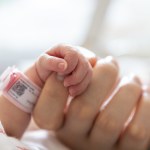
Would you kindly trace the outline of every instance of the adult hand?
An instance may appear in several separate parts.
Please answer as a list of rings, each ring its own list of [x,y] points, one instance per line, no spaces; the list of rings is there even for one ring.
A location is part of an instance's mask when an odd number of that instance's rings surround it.
[[[85,92],[78,96],[73,99],[67,107],[66,105],[68,94],[68,89],[63,86],[62,81],[58,80],[56,72],[54,73],[48,78],[38,102],[34,110],[33,115],[36,122],[40,127],[45,129],[52,130],[56,130],[57,135],[61,141],[72,149],[77,150],[100,150],[98,149],[107,150],[117,149],[122,150],[130,150],[131,149],[142,150],[146,148],[148,144],[150,130],[149,125],[150,127],[149,115],[150,117],[150,98],[148,90],[144,90],[144,91],[141,97],[142,90],[140,80],[136,76],[132,75],[123,78],[117,87],[114,93],[109,97],[109,101],[103,105],[106,100],[112,91],[117,81],[118,77],[118,73],[119,69],[116,61],[111,57],[107,57],[98,61],[94,67],[93,72],[93,76],[91,81],[88,87]],[[136,106],[135,116],[134,114],[132,121],[129,122],[129,117],[133,111]],[[93,56],[90,60],[97,57]]]

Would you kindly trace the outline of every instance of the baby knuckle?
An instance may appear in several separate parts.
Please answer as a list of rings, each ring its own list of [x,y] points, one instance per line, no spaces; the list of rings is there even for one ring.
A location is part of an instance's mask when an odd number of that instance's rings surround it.
[[[82,75],[77,75],[79,74],[72,72],[74,73],[72,73],[75,84],[76,84],[82,81],[83,78]]]
[[[88,62],[88,60],[85,60],[84,64],[83,62],[83,68],[87,70],[91,67],[90,66]]]
[[[46,59],[44,54],[40,56],[38,60],[38,64],[41,65],[43,65],[45,63],[45,59]]]
[[[64,41],[62,41],[58,43],[57,46],[60,47],[64,47],[70,45],[70,44]]]
[[[69,52],[67,53],[69,53],[74,57],[78,57],[78,51],[73,47],[69,47],[68,50],[69,48]]]
[[[87,60],[85,59],[83,60],[78,62],[78,65],[80,65],[83,73],[83,70],[86,74],[87,72],[87,71],[91,70],[92,72],[92,69]]]
[[[64,47],[67,51],[67,53],[70,53],[76,55],[78,54],[77,48],[74,46],[73,46],[66,42],[62,42],[58,44],[59,49],[64,49]]]
[[[50,69],[56,68],[55,67],[57,62],[57,58],[51,57],[49,60],[47,65],[48,65]]]
[[[74,47],[69,47],[66,53],[68,58],[69,58],[71,62],[75,62],[74,61],[76,62],[78,59],[78,52],[74,49],[72,48]]]

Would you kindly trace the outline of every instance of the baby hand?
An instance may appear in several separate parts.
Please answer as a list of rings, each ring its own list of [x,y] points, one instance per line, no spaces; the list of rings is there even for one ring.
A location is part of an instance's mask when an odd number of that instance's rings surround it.
[[[37,72],[41,80],[45,83],[47,79],[53,71],[58,72],[58,78],[60,79],[65,76],[66,76],[64,80],[64,85],[65,87],[69,87],[69,92],[71,96],[75,96],[80,94],[85,90],[89,83],[92,76],[92,68],[90,64],[86,58],[78,51],[77,47],[73,46],[70,45],[65,43],[61,43],[53,47],[49,50],[45,52],[38,58],[36,62],[36,66]]]

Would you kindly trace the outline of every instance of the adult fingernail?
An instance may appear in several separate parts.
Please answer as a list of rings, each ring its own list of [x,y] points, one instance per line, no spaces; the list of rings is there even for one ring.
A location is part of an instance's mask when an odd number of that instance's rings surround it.
[[[144,85],[142,86],[143,94],[144,96],[148,96],[149,98],[150,94],[150,87],[146,85]]]
[[[58,66],[59,69],[64,70],[65,70],[67,66],[66,63],[59,63]]]
[[[115,60],[112,56],[108,56],[104,59],[108,62],[112,62],[118,69],[119,67],[119,66],[116,59]]]
[[[57,79],[60,81],[64,81],[64,80],[66,76],[67,75],[60,75],[58,72],[57,75]]]
[[[129,78],[133,79],[134,81],[140,85],[141,85],[141,81],[140,80],[134,73],[130,73],[129,76]]]

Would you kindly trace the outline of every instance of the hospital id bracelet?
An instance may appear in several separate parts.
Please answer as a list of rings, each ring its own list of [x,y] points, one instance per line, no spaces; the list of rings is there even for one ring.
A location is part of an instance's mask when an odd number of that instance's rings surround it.
[[[9,67],[4,71],[0,77],[1,82],[0,85],[0,91],[2,91],[3,95],[11,102],[22,110],[28,113],[32,113],[32,111],[38,99],[41,92],[41,88],[39,87],[25,76],[23,73],[18,70],[16,66],[12,66],[14,67]]]

